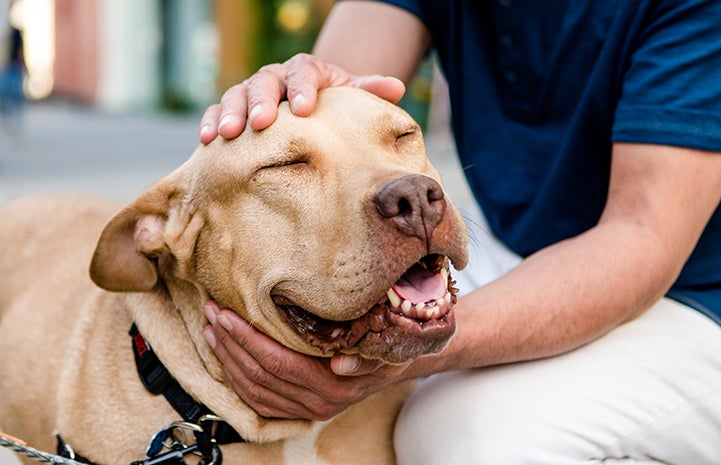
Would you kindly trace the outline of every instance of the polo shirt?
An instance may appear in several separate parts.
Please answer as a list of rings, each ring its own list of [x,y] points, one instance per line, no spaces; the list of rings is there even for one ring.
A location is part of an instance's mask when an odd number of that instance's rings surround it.
[[[721,1],[712,0],[482,0],[383,0],[415,14],[427,26],[443,72],[448,82],[452,113],[452,126],[460,160],[471,188],[495,235],[520,256],[527,256],[551,244],[578,235],[597,224],[608,194],[612,142],[661,144],[721,152]],[[700,311],[721,324],[721,208],[714,213],[696,247],[668,295]]]

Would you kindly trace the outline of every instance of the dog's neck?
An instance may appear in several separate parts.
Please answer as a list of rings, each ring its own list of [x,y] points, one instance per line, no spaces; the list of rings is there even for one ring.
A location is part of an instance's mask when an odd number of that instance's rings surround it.
[[[161,361],[180,384],[192,397],[209,408],[233,427],[242,437],[251,442],[264,442],[288,438],[309,431],[312,422],[299,420],[270,420],[260,416],[239,398],[226,378],[221,364],[202,335],[202,331],[207,322],[201,306],[209,297],[202,289],[188,282],[168,281],[166,290],[126,295],[131,315],[144,336],[150,343]]]

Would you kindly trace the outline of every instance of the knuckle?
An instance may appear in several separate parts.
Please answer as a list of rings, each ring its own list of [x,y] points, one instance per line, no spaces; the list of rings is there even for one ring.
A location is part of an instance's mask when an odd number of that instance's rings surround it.
[[[260,366],[264,368],[266,372],[270,373],[276,376],[282,374],[287,370],[286,365],[283,358],[279,357],[274,353],[267,353],[261,357],[257,360]]]
[[[244,395],[244,400],[248,401],[256,405],[263,405],[265,388],[258,384],[254,383],[250,383],[245,385],[243,389]]]
[[[246,86],[245,82],[240,84],[237,84],[229,88],[225,91],[221,97],[221,105],[219,105],[219,110],[221,106],[226,105],[230,101],[236,101],[245,97],[246,93]]]
[[[221,106],[217,103],[208,106],[205,110],[202,119],[204,120],[212,117],[219,112]]]
[[[220,335],[216,334],[219,343],[223,346],[227,348],[237,343],[233,337],[228,333],[223,331]]]
[[[308,53],[302,52],[293,56],[289,61],[299,62],[300,63],[309,63],[314,62],[318,60],[314,55]]]
[[[252,381],[252,385],[250,389],[254,390],[259,390],[261,386],[265,386],[268,382],[270,377],[262,365],[256,363],[246,366],[244,371],[248,379]]]
[[[261,77],[266,77],[271,74],[273,78],[274,76],[276,79],[281,72],[283,65],[278,63],[274,63],[270,64],[267,64],[261,67],[249,80],[254,79]]]

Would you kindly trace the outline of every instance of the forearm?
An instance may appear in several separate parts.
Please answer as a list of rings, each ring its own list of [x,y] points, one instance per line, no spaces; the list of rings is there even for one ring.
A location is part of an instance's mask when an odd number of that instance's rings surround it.
[[[616,144],[608,202],[599,224],[582,235],[553,245],[524,260],[518,267],[499,279],[461,298],[456,307],[458,333],[441,355],[420,360],[408,370],[414,375],[424,375],[440,371],[476,367],[541,358],[563,353],[590,342],[643,311],[664,295],[676,279],[721,197],[721,157],[717,154],[661,146]]]
[[[343,1],[336,4],[327,19],[315,45],[313,53],[322,60],[336,65],[356,75],[378,74],[396,77],[407,83],[413,76],[419,63],[430,43],[430,36],[424,25],[413,14],[394,6],[374,1]]]
[[[633,226],[608,225],[599,227],[573,239],[556,244],[530,257],[505,276],[459,299],[456,309],[458,332],[442,356],[421,360],[413,370],[427,374],[440,371],[492,365],[541,358],[563,353],[588,343],[647,308],[665,293],[677,271],[657,261],[649,263],[649,257],[660,255],[648,238],[636,231],[629,231]]]

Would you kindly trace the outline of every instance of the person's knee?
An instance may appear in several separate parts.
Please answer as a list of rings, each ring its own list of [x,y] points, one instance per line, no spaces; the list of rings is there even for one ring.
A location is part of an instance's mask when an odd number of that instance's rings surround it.
[[[477,384],[472,373],[457,372],[437,376],[425,381],[403,409],[396,426],[395,443],[399,465],[445,464],[492,464],[497,465],[505,463],[523,464],[518,455],[521,449],[528,450],[527,446],[520,449],[515,442],[525,440],[519,432],[527,426],[509,418],[515,416],[499,403],[492,409],[475,401]]]
[[[573,412],[564,409],[562,398],[554,401],[539,393],[532,384],[519,383],[512,366],[510,370],[498,369],[450,373],[436,376],[422,383],[420,388],[405,405],[396,425],[395,446],[399,465],[445,464],[512,465],[577,464],[593,455],[594,447],[574,417]]]

